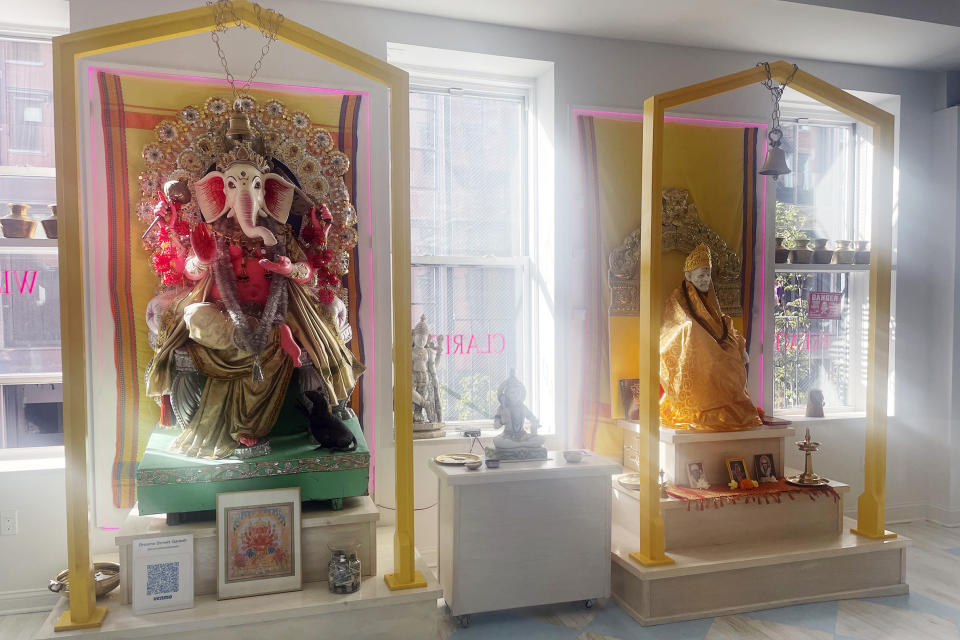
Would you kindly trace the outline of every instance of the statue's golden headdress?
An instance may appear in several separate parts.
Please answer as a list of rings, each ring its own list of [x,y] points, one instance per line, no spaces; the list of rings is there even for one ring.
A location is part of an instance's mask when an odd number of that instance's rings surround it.
[[[712,267],[710,248],[704,243],[700,243],[687,257],[684,264],[684,271],[688,272],[703,266]]]

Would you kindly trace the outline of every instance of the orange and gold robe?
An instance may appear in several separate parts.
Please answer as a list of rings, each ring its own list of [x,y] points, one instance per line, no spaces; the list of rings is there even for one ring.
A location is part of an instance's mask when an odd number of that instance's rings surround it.
[[[745,347],[745,339],[733,326],[731,318],[721,312],[718,300],[712,284],[707,294],[702,294],[689,282],[685,280],[665,301],[660,334],[660,383],[663,389],[660,405],[661,427],[710,431],[726,431],[752,428],[761,424],[758,412],[746,390],[746,369],[740,354]]]

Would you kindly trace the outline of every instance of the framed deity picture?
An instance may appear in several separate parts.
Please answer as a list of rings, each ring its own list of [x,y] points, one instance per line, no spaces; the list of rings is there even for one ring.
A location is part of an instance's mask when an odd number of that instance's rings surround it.
[[[217,590],[218,600],[302,589],[301,552],[301,507],[300,487],[225,493],[217,494],[218,577]]]
[[[687,471],[689,486],[692,488],[704,489],[709,488],[709,483],[704,470],[702,462],[696,461],[698,462],[691,462],[687,464]]]
[[[754,456],[754,463],[757,482],[777,482],[778,477],[774,461],[774,457],[772,453],[762,453]]]
[[[749,479],[749,476],[746,464],[744,458],[728,458],[725,460],[730,480],[739,482],[745,479]]]

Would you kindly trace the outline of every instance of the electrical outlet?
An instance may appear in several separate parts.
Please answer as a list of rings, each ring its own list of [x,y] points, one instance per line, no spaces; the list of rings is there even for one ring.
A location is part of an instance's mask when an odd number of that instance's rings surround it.
[[[0,535],[16,535],[18,532],[18,525],[17,510],[1,511],[0,514]]]

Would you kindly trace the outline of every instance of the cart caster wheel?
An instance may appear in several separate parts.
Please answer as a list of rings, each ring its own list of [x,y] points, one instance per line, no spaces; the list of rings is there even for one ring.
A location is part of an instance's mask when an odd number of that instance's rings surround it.
[[[341,497],[339,498],[331,498],[330,502],[332,510],[341,510],[343,507],[343,498]]]
[[[465,628],[469,627],[470,619],[470,615],[464,615],[458,616],[457,620],[460,628]]]
[[[584,601],[584,604],[585,608],[590,609],[594,606],[594,600],[592,599],[588,599]]]

